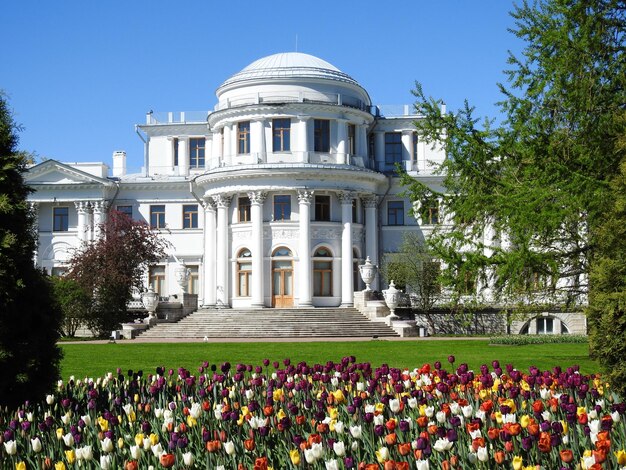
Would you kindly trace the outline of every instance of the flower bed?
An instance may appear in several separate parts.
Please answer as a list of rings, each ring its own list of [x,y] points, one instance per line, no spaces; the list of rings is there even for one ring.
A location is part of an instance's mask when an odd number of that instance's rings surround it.
[[[184,369],[166,371],[159,367],[154,375],[130,371],[95,379],[71,379],[41,403],[26,403],[18,411],[0,411],[0,467],[20,469],[108,468],[112,469],[183,468],[276,468],[376,469],[483,468],[608,469],[626,465],[626,428],[623,420],[626,408],[598,377],[579,374],[576,367],[543,372],[533,367],[525,374],[508,365],[502,370],[497,361],[472,372],[464,363],[455,367],[452,355],[448,372],[438,363],[409,371],[383,366],[376,369],[351,357],[321,365],[292,364],[287,360],[257,366],[240,364],[204,365],[194,374]]]

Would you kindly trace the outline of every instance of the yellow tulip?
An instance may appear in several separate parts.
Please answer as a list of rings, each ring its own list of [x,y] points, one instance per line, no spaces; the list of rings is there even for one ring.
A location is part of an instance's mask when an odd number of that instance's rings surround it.
[[[340,404],[344,402],[346,400],[342,390],[337,390],[331,393],[333,395],[336,402]]]
[[[135,394],[133,398],[135,403],[138,403],[139,401],[139,395],[137,394]]]
[[[486,399],[489,395],[489,391],[486,389],[481,389],[479,393],[479,396],[481,400],[482,400]]]
[[[22,461],[15,464],[15,470],[27,470],[27,466],[26,466],[25,462]]]
[[[498,424],[502,424],[503,420],[502,413],[499,411],[497,411],[493,414],[495,414],[495,417]]]
[[[293,465],[299,465],[301,460],[300,454],[298,449],[294,449],[289,451],[289,456],[291,461]]]
[[[328,413],[331,420],[335,420],[338,418],[338,414],[339,414],[337,409],[333,407],[328,407]]]
[[[71,466],[75,461],[76,459],[76,455],[74,449],[69,449],[71,450],[66,450],[65,453],[66,459]]]
[[[273,391],[273,397],[274,401],[280,401],[280,400],[284,395],[284,393],[282,388],[278,388]]]
[[[426,405],[424,404],[419,406],[419,412],[420,416],[425,416]]]
[[[530,422],[530,418],[528,415],[524,415],[520,417],[520,419],[519,423],[524,429],[527,428],[527,427]]]
[[[385,406],[384,404],[379,402],[380,403],[376,403],[375,407],[375,411],[382,413],[384,410]]]
[[[517,407],[515,401],[511,399],[507,399],[501,404],[507,406],[511,409],[511,413],[516,413],[517,411]]]
[[[98,423],[100,427],[102,432],[104,432],[108,431],[109,425],[108,421],[105,419],[101,417],[98,417]]]
[[[135,435],[134,439],[135,443],[138,447],[142,447],[143,445],[144,435],[143,433],[139,433]]]
[[[580,415],[586,414],[586,408],[584,407],[577,407],[577,416],[582,416]]]
[[[55,463],[55,470],[66,470],[66,466],[65,466],[64,462],[60,461],[60,462]]]
[[[524,380],[523,379],[520,383],[520,388],[525,391],[530,391],[530,387],[528,383]]]
[[[279,421],[286,417],[286,414],[282,408],[280,409],[279,409],[276,415],[276,416]]]
[[[514,470],[521,470],[523,465],[523,460],[521,456],[514,456],[512,461],[512,465]]]
[[[197,424],[197,420],[193,417],[190,415],[188,415],[187,418],[187,425],[190,427],[192,427],[196,425]]]
[[[117,442],[119,450],[120,448],[121,450],[124,446],[124,439],[120,437]]]
[[[154,446],[159,442],[159,438],[157,434],[152,433],[149,437],[151,445]]]
[[[63,428],[57,428],[56,433],[57,438],[58,440],[62,439],[62,438],[64,434]]]
[[[560,421],[563,427],[563,433],[564,435],[568,434],[568,423],[566,421],[562,420]]]
[[[622,466],[626,465],[626,452],[623,450],[619,450],[615,452],[616,460],[617,458],[617,463]]]

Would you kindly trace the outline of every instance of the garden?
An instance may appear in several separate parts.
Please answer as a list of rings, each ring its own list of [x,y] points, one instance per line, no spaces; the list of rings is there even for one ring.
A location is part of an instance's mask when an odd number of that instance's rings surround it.
[[[492,468],[597,469],[626,467],[626,404],[592,371],[593,364],[545,367],[529,366],[532,348],[540,355],[543,347],[567,351],[566,360],[584,352],[587,344],[533,345],[489,348],[481,341],[446,341],[337,343],[335,351],[329,343],[278,344],[274,343],[231,344],[245,356],[249,347],[269,358],[228,362],[221,355],[238,356],[227,345],[197,344],[140,345],[136,344],[62,345],[67,358],[78,371],[94,357],[112,356],[122,364],[136,359],[156,362],[167,349],[175,359],[186,363],[203,352],[213,361],[198,361],[194,367],[117,368],[97,376],[90,373],[65,377],[43,401],[23,403],[17,410],[0,410],[0,467],[14,469],[62,469],[85,468],[123,469],[196,468],[252,469],[275,468],[365,469]],[[366,361],[349,354],[334,360],[314,361],[346,348],[363,352]],[[432,361],[436,350],[440,358],[444,351],[464,352],[472,361],[471,365],[451,355]],[[517,348],[528,356],[519,369],[508,362]],[[414,363],[423,355],[427,360],[406,367],[402,351],[411,351]],[[399,361],[383,363],[387,348]],[[504,358],[481,363],[485,353]],[[478,362],[468,352],[470,347],[478,357]],[[289,349],[293,354],[278,356]],[[75,356],[82,356],[82,367]]]

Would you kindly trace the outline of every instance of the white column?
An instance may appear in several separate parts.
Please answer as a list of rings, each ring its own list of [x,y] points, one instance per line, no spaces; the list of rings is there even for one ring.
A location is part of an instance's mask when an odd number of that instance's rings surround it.
[[[378,166],[384,165],[385,159],[385,133],[382,131],[375,131],[375,158],[376,162],[380,162]]]
[[[209,134],[205,136],[205,165],[204,169],[207,170],[211,168],[211,164],[213,141],[213,133],[209,133]]]
[[[299,307],[312,307],[311,278],[312,271],[310,247],[310,206],[314,192],[309,190],[298,190],[299,212]]]
[[[228,210],[231,200],[231,196],[223,195],[216,195],[212,197],[217,207],[216,254],[216,262],[217,306],[223,308],[229,308],[229,278],[228,273],[229,247],[228,240],[229,242],[228,232],[229,228],[228,223]]]
[[[343,119],[337,119],[337,164],[344,164],[348,163],[347,160],[346,155],[347,127],[347,120]]]
[[[221,154],[222,148],[222,134],[220,129],[213,129],[213,135],[211,151],[211,168],[216,168],[220,166],[220,160],[222,156]]]
[[[188,148],[189,146],[189,138],[186,136],[180,136],[178,142],[178,155],[179,171],[179,175],[189,175],[189,168],[190,164]]]
[[[338,194],[341,206],[342,220],[343,231],[342,229],[341,252],[341,307],[353,307],[353,279],[352,270],[353,266],[352,239],[352,206],[353,194],[349,192],[342,192]]]
[[[298,145],[299,161],[303,162],[308,163],[309,159],[308,158],[309,147],[308,140],[308,124],[309,116],[298,116],[299,121],[298,126]]]
[[[224,127],[224,136],[222,161],[226,165],[230,165],[232,157],[233,151],[232,141],[232,129],[231,124],[226,124]]]
[[[39,203],[35,202],[29,201],[29,205],[30,211],[32,218],[32,228],[36,236],[36,243],[35,248],[33,254],[33,262],[36,267],[38,260],[39,236],[39,213],[38,209]]]
[[[369,256],[370,262],[374,265],[378,266],[378,213],[377,215],[378,199],[376,195],[362,199],[365,209],[365,257]],[[372,290],[378,290],[379,282],[377,275],[371,285]]]
[[[103,230],[103,226],[106,221],[107,201],[96,201],[92,203],[93,210],[94,240],[98,240],[102,236]]]
[[[203,203],[205,220],[204,221],[204,256],[203,260],[204,280],[204,306],[213,307],[216,305],[216,209],[213,200],[209,198],[204,198]]]
[[[253,132],[253,138],[251,151],[252,155],[256,160],[251,163],[266,162],[266,156],[267,152],[266,148],[265,127],[265,119],[259,119],[254,121],[253,120],[254,125]]]
[[[252,243],[251,247],[252,255],[252,290],[251,307],[256,308],[264,308],[264,276],[263,261],[264,257],[263,248],[263,204],[267,194],[260,191],[252,191],[247,193],[250,200],[251,206],[252,238]]]
[[[356,125],[356,134],[355,138],[356,140],[355,144],[356,148],[356,155],[362,157],[364,162],[367,162],[367,140],[366,125]]]
[[[406,130],[402,132],[401,142],[402,140],[402,157],[404,162],[404,166],[406,171],[412,171],[414,167],[413,166],[413,131],[409,130]]]
[[[74,203],[77,211],[78,217],[78,238],[81,243],[88,241],[88,227],[87,223],[88,211],[89,207],[87,202],[79,201]]]

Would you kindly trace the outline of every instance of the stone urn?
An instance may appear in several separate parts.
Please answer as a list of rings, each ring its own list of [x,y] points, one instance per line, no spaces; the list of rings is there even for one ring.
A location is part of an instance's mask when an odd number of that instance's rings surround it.
[[[154,291],[151,285],[147,291],[143,292],[141,296],[141,300],[143,305],[148,312],[148,323],[156,319],[155,313],[159,302],[159,294]]]
[[[182,293],[187,293],[188,286],[188,282],[191,270],[183,263],[179,263],[176,267],[174,271],[175,279],[179,286]]]
[[[362,279],[366,286],[365,291],[367,292],[371,291],[370,286],[376,276],[377,268],[375,265],[371,264],[369,256],[366,259],[364,264],[359,266],[360,275]]]
[[[399,318],[395,314],[395,310],[398,305],[401,292],[395,288],[395,284],[392,279],[390,283],[388,289],[382,291],[387,307],[390,309],[390,314],[387,318],[390,320]]]

